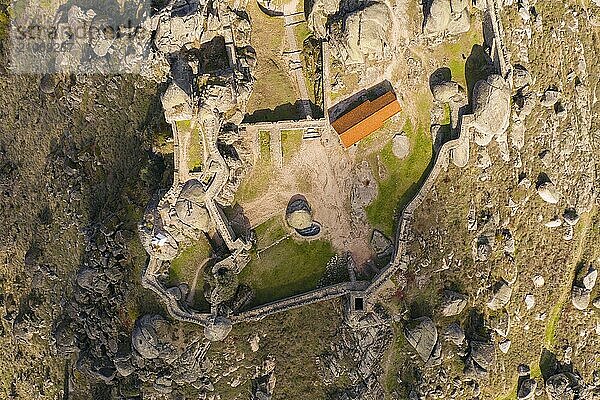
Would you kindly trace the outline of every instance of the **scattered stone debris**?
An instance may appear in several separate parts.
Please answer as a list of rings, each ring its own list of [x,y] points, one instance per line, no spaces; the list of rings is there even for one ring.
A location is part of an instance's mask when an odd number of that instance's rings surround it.
[[[598,275],[598,271],[594,268],[590,268],[587,274],[582,278],[583,285],[586,289],[590,290],[590,291],[594,289],[597,279]]]
[[[509,335],[511,326],[511,321],[510,314],[504,309],[494,315],[490,316],[490,317],[486,325],[496,333],[500,336],[505,338]]]
[[[576,376],[567,372],[554,375],[550,377],[546,380],[546,394],[549,400],[575,399],[575,392],[574,390],[577,385],[578,380]]]
[[[276,365],[273,359],[267,359],[262,366],[258,367],[252,380],[252,385],[251,400],[271,400],[276,384],[275,369]]]
[[[560,95],[559,91],[555,89],[547,89],[542,96],[540,102],[541,105],[548,108],[552,107],[556,104],[559,99]]]
[[[532,77],[530,73],[526,68],[518,64],[513,67],[513,83],[514,89],[519,90],[523,88],[532,84]]]
[[[526,400],[534,398],[536,392],[537,386],[537,382],[533,379],[529,378],[521,382],[518,389],[517,396],[518,400]]]
[[[580,218],[576,210],[572,208],[568,208],[564,211],[563,216],[565,223],[572,226],[576,225]]]
[[[532,278],[533,283],[536,288],[540,288],[544,286],[545,282],[545,281],[544,277],[540,275],[537,275]]]
[[[527,294],[525,297],[525,302],[527,310],[531,310],[535,305],[535,299],[534,295],[530,294]]]
[[[545,223],[544,224],[545,227],[552,228],[556,228],[561,226],[562,225],[562,221],[561,219],[557,217]]]
[[[500,351],[505,354],[508,353],[509,350],[511,345],[511,341],[507,339],[505,339],[498,344]]]

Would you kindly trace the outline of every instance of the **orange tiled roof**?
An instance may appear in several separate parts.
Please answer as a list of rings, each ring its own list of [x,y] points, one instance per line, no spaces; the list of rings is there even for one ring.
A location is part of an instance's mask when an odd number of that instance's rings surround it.
[[[383,126],[383,122],[400,111],[400,105],[394,98],[394,101],[386,105],[382,108],[376,111],[341,134],[340,133],[340,138],[345,147],[348,148],[370,134]]]
[[[390,91],[372,101],[368,100],[362,103],[358,106],[340,117],[332,123],[332,126],[340,136],[340,138],[345,147],[349,147],[362,139],[381,127],[384,121],[400,111],[400,107],[397,101],[394,93]]]

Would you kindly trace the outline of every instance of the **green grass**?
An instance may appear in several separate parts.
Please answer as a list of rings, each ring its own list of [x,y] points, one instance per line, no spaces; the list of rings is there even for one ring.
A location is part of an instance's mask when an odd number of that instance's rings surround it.
[[[270,136],[270,131],[259,131],[259,148],[260,150],[259,157],[252,169],[252,170],[244,179],[235,195],[236,200],[241,203],[251,201],[258,198],[267,191],[270,183],[273,170],[271,159]]]
[[[448,58],[448,67],[451,71],[452,79],[465,87],[466,87],[465,66],[465,60],[470,54],[474,45],[483,43],[483,34],[478,24],[472,24],[471,30],[460,36],[459,40],[453,43],[445,43],[440,46],[441,53]]]
[[[188,151],[188,167],[190,172],[199,172],[203,163],[203,155],[204,151],[202,142],[200,134],[198,129],[194,129],[191,133],[190,141]]]
[[[388,174],[386,178],[378,181],[379,187],[378,196],[366,209],[368,219],[372,226],[380,230],[391,238],[393,236],[396,218],[398,214],[414,196],[420,187],[422,180],[428,171],[432,160],[432,144],[430,136],[421,124],[414,128],[411,122],[407,120],[403,129],[409,138],[411,146],[411,152],[405,159],[400,160],[393,155],[391,139],[379,153],[379,159],[386,169]],[[376,171],[374,175],[379,177],[378,169],[377,154],[372,154],[369,158],[372,168]]]
[[[289,119],[294,119],[297,113],[294,106],[296,99],[296,93],[288,70],[287,61],[281,57],[281,51],[285,34],[283,18],[271,17],[261,11],[256,2],[249,2],[246,8],[252,20],[252,43],[257,53],[257,67],[254,73],[256,79],[253,91],[249,99],[246,112],[251,115],[256,111],[263,110],[275,110],[278,106],[285,105],[293,106],[278,110],[276,112]],[[290,112],[294,112],[293,116],[283,115]]]
[[[293,130],[281,130],[281,140],[283,156],[283,162],[285,163],[289,162],[292,157],[299,151],[302,143],[303,134],[303,130],[299,129]]]
[[[441,122],[439,123],[442,125],[447,125],[451,123],[451,112],[450,108],[449,103],[445,103],[443,106],[444,112],[443,118]]]
[[[207,239],[202,238],[182,251],[176,258],[171,261],[169,272],[169,282],[172,286],[181,283],[186,283],[191,286],[196,274],[197,270],[207,258],[211,256],[212,250],[210,245]],[[203,292],[204,281],[202,271],[199,271],[197,282],[195,289],[190,287],[191,290],[195,290],[194,299],[194,308],[198,310],[209,310],[209,305],[204,297]]]
[[[10,19],[8,15],[0,11],[0,40],[4,40],[8,35],[8,34]]]
[[[309,31],[308,26],[306,22],[301,22],[303,23],[296,24],[293,29],[295,34],[297,43],[301,49],[305,40],[312,34],[310,30]]]
[[[308,241],[298,240],[290,237],[265,251],[253,256],[251,261],[240,274],[239,281],[249,286],[254,290],[255,296],[252,306],[263,304],[315,289],[318,281],[323,276],[327,263],[335,253],[330,243],[322,240]],[[284,235],[283,222],[275,218],[256,228],[257,235],[259,243],[272,243]]]
[[[255,228],[255,232],[257,237],[257,248],[260,250],[265,248],[287,235],[288,233],[283,225],[282,216],[275,216]]]
[[[201,168],[203,160],[203,146],[199,130],[197,127],[192,127],[192,122],[189,120],[183,120],[181,121],[176,121],[176,124],[178,132],[184,132],[189,133],[190,137],[189,145],[187,150],[188,158],[188,168],[190,172],[198,172]]]

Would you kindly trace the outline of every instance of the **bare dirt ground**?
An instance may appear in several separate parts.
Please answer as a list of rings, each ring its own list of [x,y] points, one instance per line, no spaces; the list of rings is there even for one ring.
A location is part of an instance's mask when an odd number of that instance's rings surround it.
[[[353,162],[351,155],[342,149],[334,132],[324,131],[320,140],[303,140],[299,151],[278,171],[273,174],[268,192],[259,198],[248,203],[241,204],[252,226],[256,226],[276,215],[283,215],[288,202],[293,195],[301,193],[306,197],[313,209],[315,220],[322,224],[325,239],[329,239],[337,251],[351,251],[357,262],[362,263],[371,258],[371,250],[368,243],[370,232],[368,226],[360,225],[353,221],[349,212]]]

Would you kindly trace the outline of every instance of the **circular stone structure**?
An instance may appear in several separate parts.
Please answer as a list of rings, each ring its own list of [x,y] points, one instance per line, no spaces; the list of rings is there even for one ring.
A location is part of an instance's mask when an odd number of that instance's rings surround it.
[[[319,234],[321,230],[321,225],[314,221],[313,222],[312,211],[305,197],[301,195],[296,195],[289,201],[286,211],[286,222],[291,227],[300,235],[304,237],[313,237]]]
[[[312,216],[309,211],[305,210],[298,210],[290,213],[286,215],[286,220],[289,225],[293,228],[297,230],[301,230],[309,228],[312,224]]]

